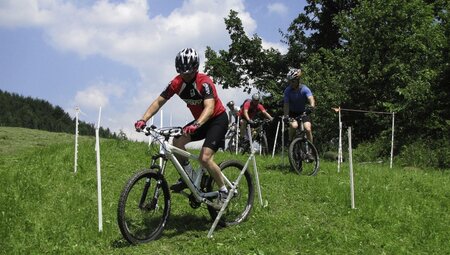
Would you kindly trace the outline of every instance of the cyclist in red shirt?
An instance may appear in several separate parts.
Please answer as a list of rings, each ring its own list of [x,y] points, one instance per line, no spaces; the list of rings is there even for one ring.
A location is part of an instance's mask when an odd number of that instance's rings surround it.
[[[145,127],[147,121],[175,94],[176,94],[184,101],[195,119],[183,127],[184,135],[173,140],[173,145],[184,150],[187,143],[200,140],[205,139],[199,156],[200,162],[209,172],[219,187],[219,201],[223,202],[228,195],[228,191],[226,187],[218,165],[214,162],[213,157],[215,153],[219,148],[223,148],[225,143],[225,135],[227,131],[228,121],[226,110],[218,96],[215,86],[211,79],[205,74],[198,72],[199,64],[199,57],[196,51],[191,48],[185,48],[178,53],[175,60],[176,69],[179,74],[172,80],[158,98],[156,98],[146,111],[141,119],[135,123],[135,128],[139,131]],[[175,192],[179,192],[188,186],[180,179],[177,183],[171,186],[171,190]],[[188,159],[179,157],[180,161],[189,174],[192,169],[189,163]]]
[[[243,105],[238,113],[241,119],[240,127],[240,131],[241,139],[245,139],[246,129],[247,123],[253,126],[254,122],[253,120],[257,113],[260,112],[268,119],[272,121],[273,117],[268,113],[264,107],[260,102],[261,97],[259,93],[256,93],[252,95],[252,99],[250,101],[249,99],[245,100]]]

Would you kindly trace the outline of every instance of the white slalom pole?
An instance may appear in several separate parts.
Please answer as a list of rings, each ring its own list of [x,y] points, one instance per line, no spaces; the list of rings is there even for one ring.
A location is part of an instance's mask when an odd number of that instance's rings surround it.
[[[284,152],[284,146],[285,148],[284,140],[285,140],[284,136],[285,130],[284,126],[286,125],[282,124],[281,127],[282,125],[282,162],[283,166],[285,165]]]
[[[163,110],[161,110],[160,119],[160,126],[162,129],[163,125]],[[163,161],[163,160],[160,156],[159,163],[159,164],[162,169]],[[160,153],[164,153],[162,146],[162,144],[160,144]]]
[[[350,184],[351,202],[351,208],[354,209],[355,209],[355,205],[354,190],[354,184],[353,171],[352,156],[351,131],[351,127],[349,127],[348,130],[348,135],[349,149],[348,147],[349,153],[349,159],[350,173],[349,171],[350,179]]]
[[[339,137],[338,154],[338,173],[340,172],[340,168],[342,161],[343,163],[342,146],[342,127],[341,114],[341,110],[339,106],[338,110],[339,120]]]
[[[262,196],[261,191],[259,179],[259,175],[257,169],[255,154],[255,151],[253,146],[253,142],[251,134],[251,129],[249,125],[247,125],[247,133],[249,137],[250,147],[251,152],[251,156],[253,160],[253,167],[256,183],[258,191],[259,198],[261,206],[263,206]]]
[[[274,142],[272,154],[272,158],[274,158],[274,155],[276,147],[277,139],[279,130],[280,122],[282,121],[278,122],[277,126],[275,139]]]
[[[74,162],[74,173],[77,173],[77,169],[78,151],[78,137],[79,133],[78,128],[79,123],[78,121],[80,109],[78,106],[75,109],[75,145]]]
[[[392,129],[391,146],[391,153],[390,157],[391,155],[390,162],[390,167],[392,170],[393,164],[393,156],[394,140],[394,130],[395,124],[394,126],[395,120],[395,112],[392,112]]]
[[[240,118],[241,117],[237,116],[237,121],[236,134],[235,138],[236,137],[235,147],[237,148],[235,148],[236,152],[236,156],[238,153],[239,143],[240,127]]]
[[[97,164],[97,181],[98,201],[98,220],[99,232],[102,232],[103,227],[102,222],[102,201],[101,182],[101,178],[100,157],[100,142],[99,133],[101,114],[101,106],[99,109],[99,114],[97,127],[95,131],[96,131],[96,147],[95,145]]]

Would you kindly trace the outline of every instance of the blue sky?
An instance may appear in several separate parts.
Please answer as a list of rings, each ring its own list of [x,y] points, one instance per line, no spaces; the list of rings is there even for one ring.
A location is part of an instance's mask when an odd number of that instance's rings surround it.
[[[148,106],[160,93],[175,75],[174,60],[176,53],[181,49],[187,47],[195,47],[200,54],[203,68],[204,51],[208,45],[215,50],[227,49],[230,42],[224,22],[231,8],[238,11],[246,32],[250,36],[256,33],[262,38],[264,47],[274,47],[285,53],[286,46],[280,42],[281,38],[278,30],[286,31],[290,23],[304,8],[305,0],[270,1],[266,0],[129,0],[125,1],[113,0],[85,1],[65,0],[0,0],[0,89],[49,101],[51,104],[60,106],[74,117],[74,107],[79,106],[83,113],[79,119],[96,124],[99,106],[103,107],[101,125],[117,132],[121,129],[131,138],[139,139],[141,137],[133,131],[133,123],[141,117]],[[193,118],[182,101],[174,97],[164,107],[164,124],[182,125]],[[219,95],[225,104],[228,100],[242,101],[249,96],[239,90],[222,90],[219,84]],[[160,123],[160,115],[156,115],[154,122]]]

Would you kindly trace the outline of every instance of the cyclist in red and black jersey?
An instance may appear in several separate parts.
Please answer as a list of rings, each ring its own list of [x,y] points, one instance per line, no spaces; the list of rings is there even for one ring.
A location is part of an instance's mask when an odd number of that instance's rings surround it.
[[[272,121],[273,117],[268,113],[264,107],[260,102],[261,97],[259,93],[256,93],[252,95],[252,99],[247,99],[243,104],[238,114],[241,117],[240,130],[241,139],[244,140],[246,139],[246,129],[247,123],[251,125],[255,125],[253,120],[257,113],[260,112],[264,115],[264,117]]]
[[[199,64],[199,57],[196,51],[191,48],[187,48],[180,51],[177,55],[175,61],[176,70],[179,74],[172,80],[158,98],[156,98],[146,111],[141,119],[135,123],[135,128],[139,130],[143,129],[150,118],[157,113],[160,108],[175,94],[176,94],[184,101],[195,119],[187,124],[183,129],[185,134],[182,136],[173,140],[173,145],[184,150],[187,143],[200,140],[205,139],[199,156],[202,166],[206,168],[220,188],[219,193],[220,197],[219,201],[223,201],[227,198],[228,191],[226,187],[218,165],[214,162],[213,157],[215,153],[219,148],[224,147],[225,140],[228,124],[228,120],[225,108],[219,98],[214,84],[210,78],[206,75],[198,72]],[[180,180],[170,188],[177,193],[186,188],[186,184]],[[188,159],[184,158],[178,158],[188,173],[191,169]]]

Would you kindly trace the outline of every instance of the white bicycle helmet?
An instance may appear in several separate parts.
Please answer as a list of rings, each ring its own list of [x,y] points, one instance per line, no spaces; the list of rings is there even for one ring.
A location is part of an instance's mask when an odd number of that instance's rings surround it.
[[[256,93],[252,95],[252,100],[255,101],[260,101],[261,97],[259,93]]]
[[[194,49],[190,48],[185,48],[180,51],[177,55],[175,61],[176,71],[181,74],[196,72],[198,71],[199,65],[199,57],[197,53]]]
[[[302,73],[301,69],[297,69],[293,68],[294,69],[290,69],[289,72],[288,72],[286,77],[288,81],[294,80],[295,79],[299,79],[297,78],[301,77]]]

